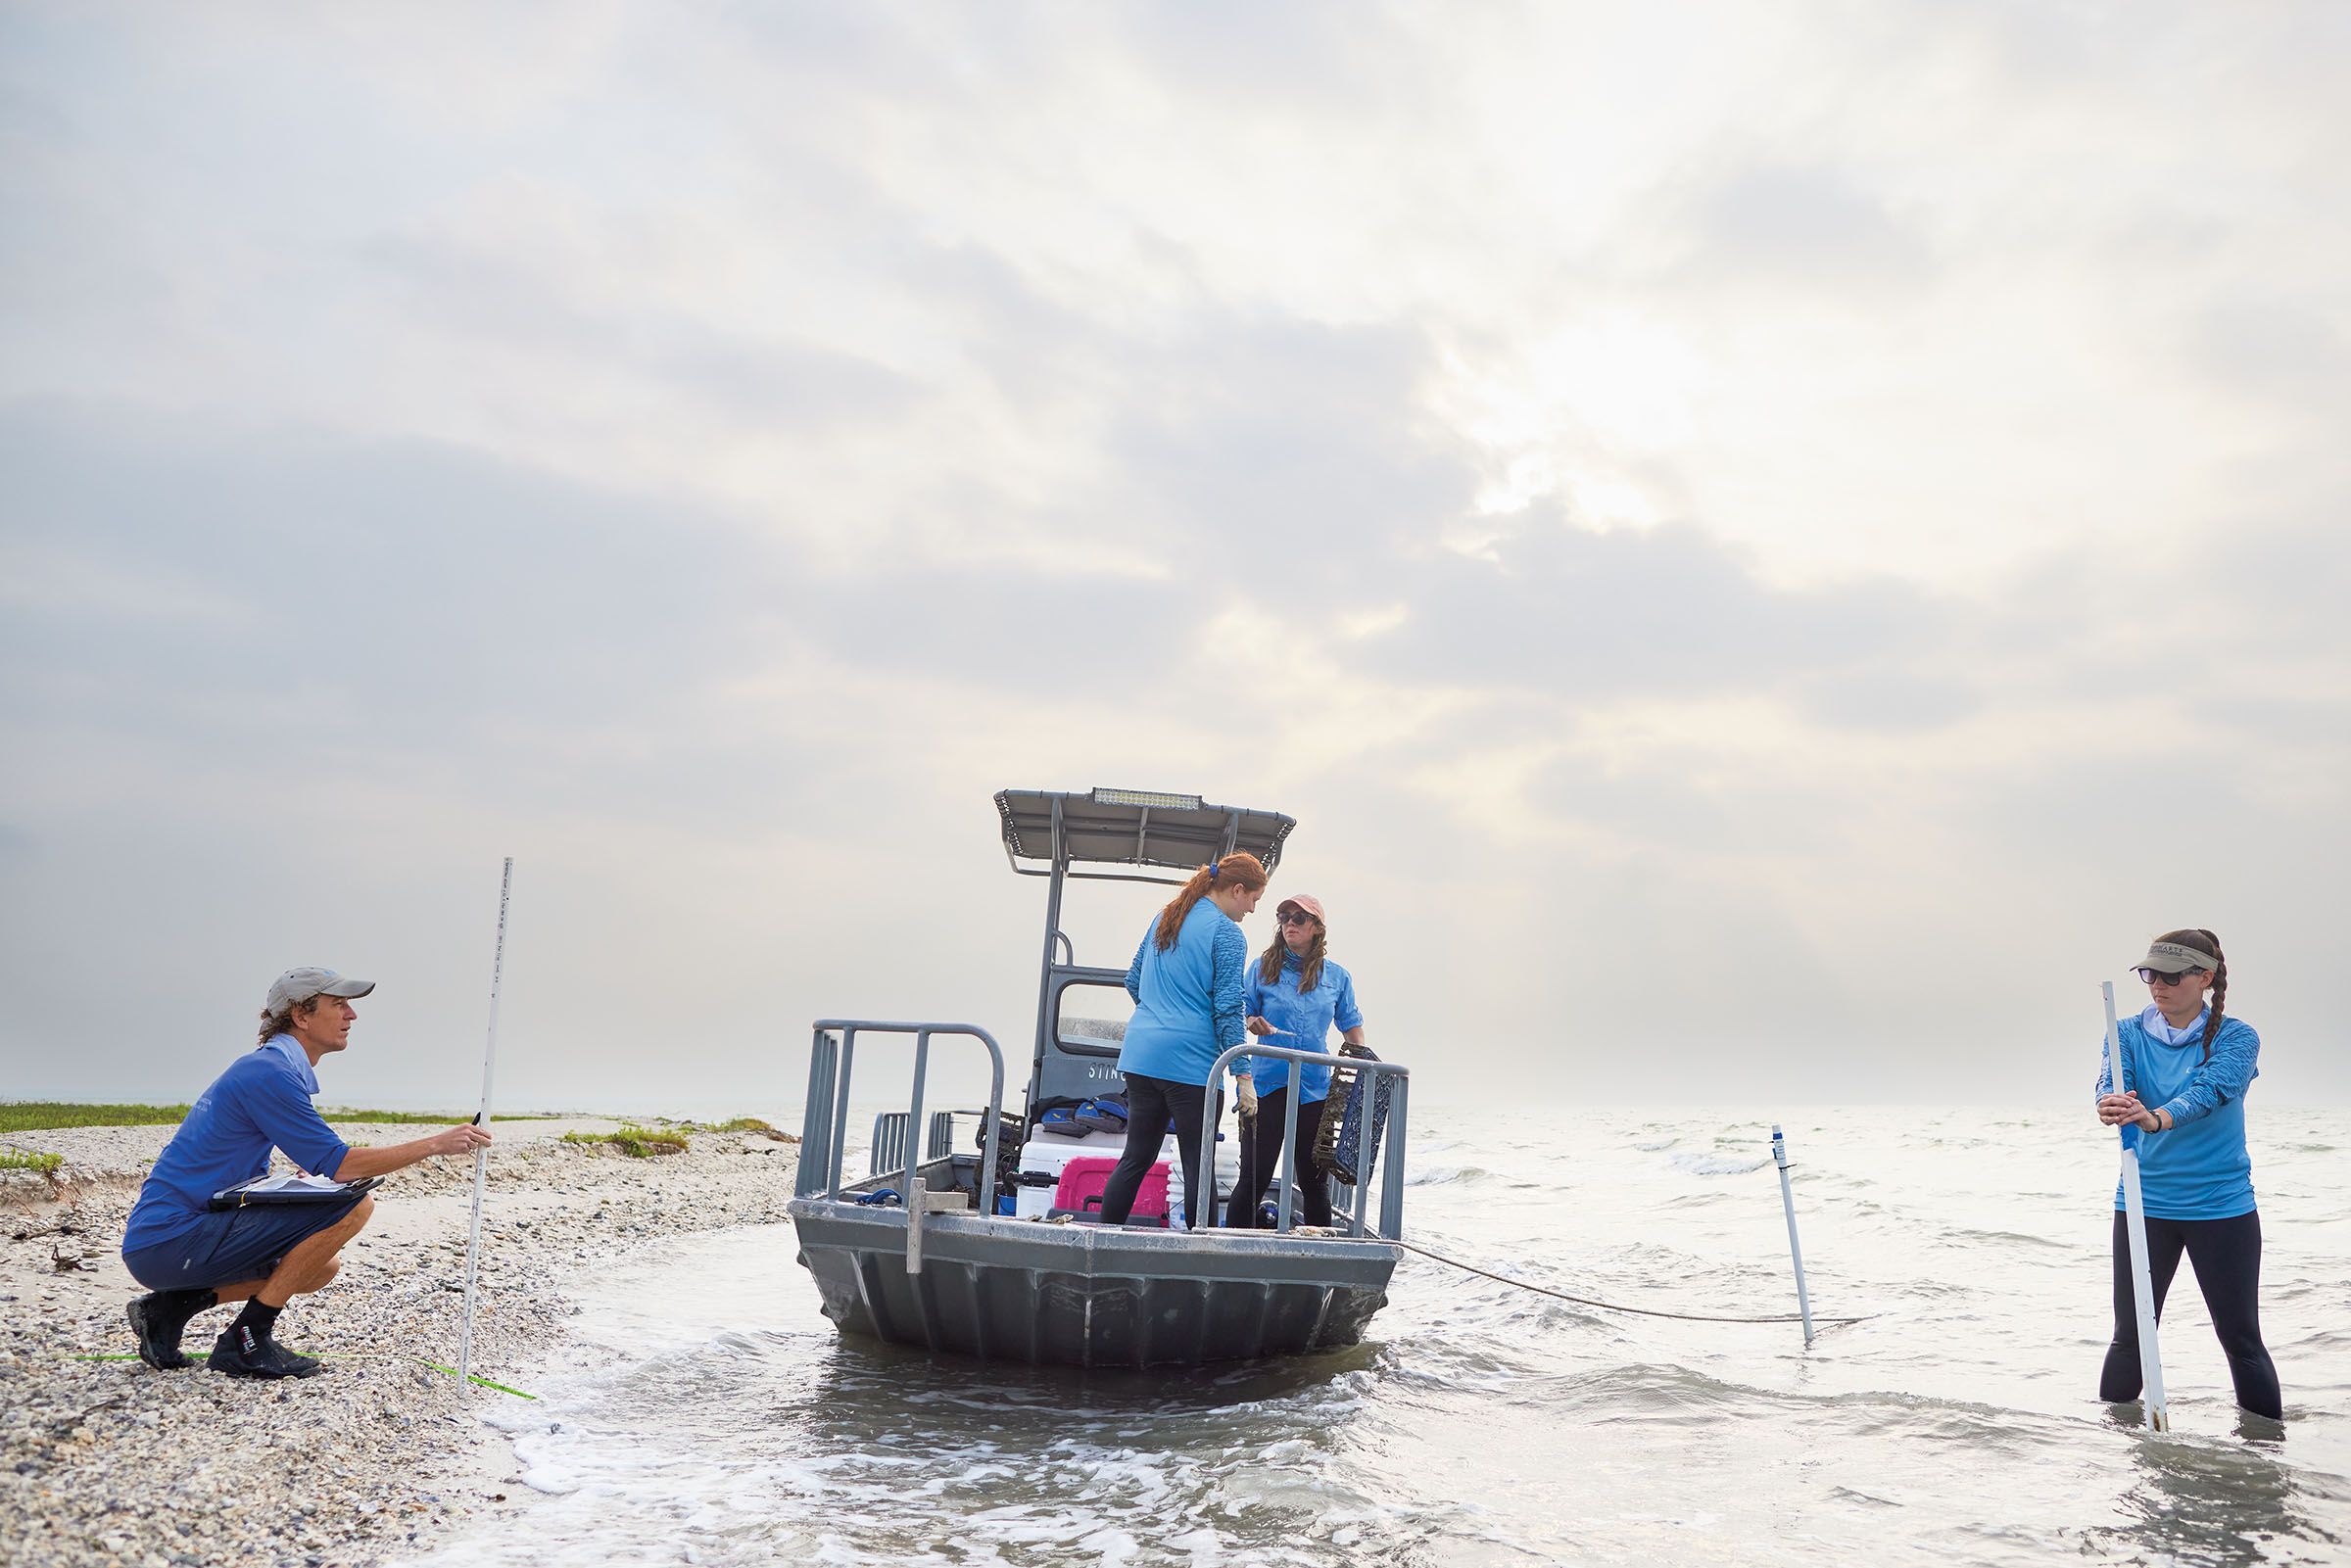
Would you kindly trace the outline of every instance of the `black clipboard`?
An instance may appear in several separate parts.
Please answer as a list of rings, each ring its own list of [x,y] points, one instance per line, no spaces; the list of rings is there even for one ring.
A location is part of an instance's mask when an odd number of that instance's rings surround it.
[[[382,1183],[381,1176],[363,1178],[323,1189],[254,1191],[255,1184],[275,1178],[264,1175],[215,1193],[206,1205],[212,1212],[256,1207],[288,1207],[343,1204],[366,1193]]]

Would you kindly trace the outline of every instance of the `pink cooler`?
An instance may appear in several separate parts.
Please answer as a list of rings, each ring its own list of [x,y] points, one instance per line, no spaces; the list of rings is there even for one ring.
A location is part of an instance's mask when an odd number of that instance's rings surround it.
[[[1119,1162],[1105,1158],[1075,1158],[1064,1164],[1053,1204],[1054,1212],[1069,1212],[1082,1218],[1099,1218],[1106,1187]],[[1141,1181],[1129,1217],[1135,1219],[1156,1219],[1165,1225],[1168,1212],[1169,1165],[1164,1162],[1154,1164]]]

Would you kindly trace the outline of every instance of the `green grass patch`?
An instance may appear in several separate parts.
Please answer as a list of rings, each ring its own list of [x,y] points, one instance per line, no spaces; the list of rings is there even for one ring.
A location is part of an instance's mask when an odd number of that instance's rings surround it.
[[[64,1164],[63,1156],[53,1153],[42,1153],[13,1149],[0,1149],[0,1169],[23,1169],[36,1171],[44,1175],[52,1173]]]
[[[33,1102],[0,1102],[0,1133],[84,1126],[118,1126],[178,1123],[191,1108],[186,1104],[167,1106],[114,1104],[110,1105]]]
[[[191,1108],[188,1104],[170,1105],[94,1104],[34,1102],[0,1102],[0,1133],[90,1126],[120,1126],[178,1124]],[[451,1124],[471,1120],[469,1115],[418,1114],[322,1107],[321,1115],[331,1120],[399,1123]],[[552,1119],[548,1114],[494,1115],[493,1121]]]
[[[321,1108],[321,1117],[331,1121],[402,1124],[427,1124],[448,1125],[472,1121],[472,1116],[464,1114],[409,1113],[344,1108]],[[495,1115],[491,1118],[492,1122],[556,1119],[549,1114]]]
[[[690,1122],[682,1124],[686,1130],[705,1132],[756,1132],[784,1142],[797,1142],[796,1135],[784,1133],[764,1119],[751,1117],[743,1117],[716,1123],[699,1123]]]
[[[689,1146],[687,1136],[682,1132],[629,1124],[609,1133],[569,1132],[562,1135],[562,1141],[583,1145],[607,1144],[618,1148],[634,1159],[685,1153]]]

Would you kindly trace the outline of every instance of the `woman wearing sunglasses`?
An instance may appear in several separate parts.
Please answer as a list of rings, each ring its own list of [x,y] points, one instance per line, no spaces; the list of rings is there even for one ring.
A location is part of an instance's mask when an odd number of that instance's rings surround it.
[[[2260,1334],[2257,1302],[2262,1240],[2245,1134],[2244,1096],[2257,1071],[2259,1037],[2251,1025],[2224,1014],[2229,975],[2221,944],[2210,929],[2181,929],[2158,936],[2136,973],[2149,988],[2153,1005],[2118,1025],[2126,1085],[2118,1095],[2108,1067],[2099,1075],[2097,1113],[2105,1125],[2134,1124],[2145,1135],[2137,1145],[2151,1277],[2158,1312],[2184,1251],[2190,1262],[2230,1366],[2239,1406],[2275,1421],[2282,1418],[2278,1374]],[[2124,1201],[2118,1185],[2113,1232],[2115,1332],[2100,1378],[2100,1398],[2109,1402],[2135,1402],[2141,1394],[2141,1374]]]
[[[1328,1032],[1335,1022],[1347,1044],[1363,1045],[1363,1022],[1349,972],[1325,958],[1327,934],[1322,906],[1312,896],[1287,897],[1277,909],[1278,932],[1250,973],[1247,990],[1248,1029],[1271,1045],[1295,1050],[1328,1051]],[[1285,1127],[1296,1122],[1305,1223],[1327,1226],[1331,1221],[1327,1180],[1312,1167],[1309,1157],[1333,1073],[1329,1066],[1302,1065],[1297,1107],[1289,1106],[1290,1062],[1278,1058],[1250,1058],[1257,1112],[1244,1131],[1237,1177],[1224,1221],[1231,1229],[1257,1226],[1264,1193],[1280,1170]]]
[[[1173,1117],[1182,1171],[1185,1217],[1195,1223],[1215,1198],[1212,1149],[1204,1162],[1200,1139],[1213,1066],[1223,1049],[1242,1043],[1247,944],[1236,922],[1253,912],[1269,881],[1263,864],[1248,853],[1230,853],[1198,869],[1147,928],[1125,982],[1137,1007],[1127,1024],[1118,1065],[1125,1078],[1128,1113],[1126,1146],[1103,1193],[1102,1223],[1125,1224],[1143,1180],[1157,1161]]]

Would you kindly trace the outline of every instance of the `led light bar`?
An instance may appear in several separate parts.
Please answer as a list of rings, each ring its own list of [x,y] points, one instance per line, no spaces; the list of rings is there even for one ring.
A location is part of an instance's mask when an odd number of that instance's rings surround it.
[[[1204,804],[1199,796],[1134,790],[1095,787],[1089,792],[1091,801],[1097,804],[1130,806],[1158,809],[1200,810]]]

